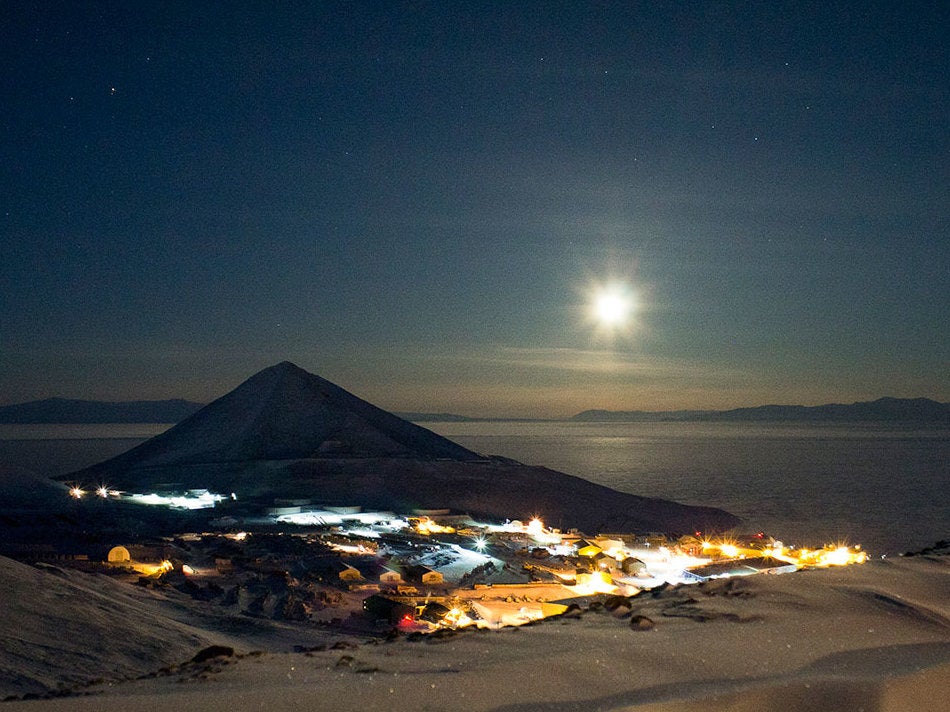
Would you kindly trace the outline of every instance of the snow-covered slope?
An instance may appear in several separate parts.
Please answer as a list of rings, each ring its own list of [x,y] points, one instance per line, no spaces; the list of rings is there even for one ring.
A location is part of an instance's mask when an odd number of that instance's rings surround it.
[[[946,594],[950,569],[946,556],[923,556],[778,576],[752,576],[651,592],[525,628],[462,633],[419,641],[402,638],[388,643],[348,641],[305,652],[291,653],[288,645],[255,639],[248,644],[221,639],[217,631],[198,624],[189,630],[139,598],[147,592],[130,592],[103,577],[59,577],[0,559],[0,584],[15,603],[0,620],[0,694],[18,694],[30,689],[69,688],[97,677],[108,682],[78,689],[82,696],[6,703],[13,710],[124,712],[131,710],[329,710],[434,709],[452,711],[602,710],[650,712],[872,710],[887,712],[946,710],[950,692],[950,609]],[[189,660],[203,635],[241,651],[266,651],[259,655],[239,655],[200,668],[189,666],[119,685],[114,680],[152,671],[168,663]],[[647,618],[651,626],[632,625],[635,616]]]
[[[186,660],[213,639],[207,633],[172,620],[148,591],[121,584],[104,577],[47,567],[44,571],[0,556],[0,588],[3,592],[3,614],[0,619],[0,692],[3,696],[45,692],[100,677],[126,678],[154,671],[161,665]]]

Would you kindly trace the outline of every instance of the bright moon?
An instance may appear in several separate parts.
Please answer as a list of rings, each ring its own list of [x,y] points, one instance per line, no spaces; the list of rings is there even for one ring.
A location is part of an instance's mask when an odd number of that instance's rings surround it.
[[[628,308],[628,306],[622,298],[614,294],[604,294],[598,297],[596,304],[596,311],[598,319],[601,323],[609,325],[621,323],[625,320]]]
[[[592,309],[594,319],[603,327],[610,329],[618,328],[627,324],[634,306],[632,297],[624,287],[616,285],[599,288],[594,295]]]

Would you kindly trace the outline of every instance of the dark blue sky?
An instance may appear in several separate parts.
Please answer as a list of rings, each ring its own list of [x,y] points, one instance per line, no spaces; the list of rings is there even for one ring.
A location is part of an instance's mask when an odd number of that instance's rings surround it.
[[[610,3],[274,3],[248,8],[240,4],[7,2],[3,9],[0,141],[0,404],[46,397],[212,399],[264,366],[287,359],[387,408],[521,416],[566,416],[586,408],[660,409],[861,400],[886,395],[950,398],[950,102],[949,13],[944,3]],[[626,324],[609,333],[588,318],[593,291],[608,282],[622,283],[638,304]]]

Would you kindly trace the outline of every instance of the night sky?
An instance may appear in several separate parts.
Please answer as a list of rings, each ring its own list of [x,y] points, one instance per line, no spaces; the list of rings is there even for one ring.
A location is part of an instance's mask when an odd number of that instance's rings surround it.
[[[0,404],[56,396],[99,399],[216,398],[264,366],[288,359],[386,408],[503,416],[567,416],[587,408],[639,409],[722,408],[771,403],[851,402],[884,396],[950,398],[950,4],[935,2],[656,2],[276,3],[54,2],[4,2],[0,16],[0,241]],[[592,308],[605,289],[617,300],[599,319]]]

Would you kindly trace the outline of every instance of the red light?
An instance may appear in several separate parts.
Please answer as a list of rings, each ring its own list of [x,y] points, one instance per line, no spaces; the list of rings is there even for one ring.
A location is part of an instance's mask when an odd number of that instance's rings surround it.
[[[401,620],[402,623],[412,623],[414,619],[412,615],[410,614],[405,614]]]

